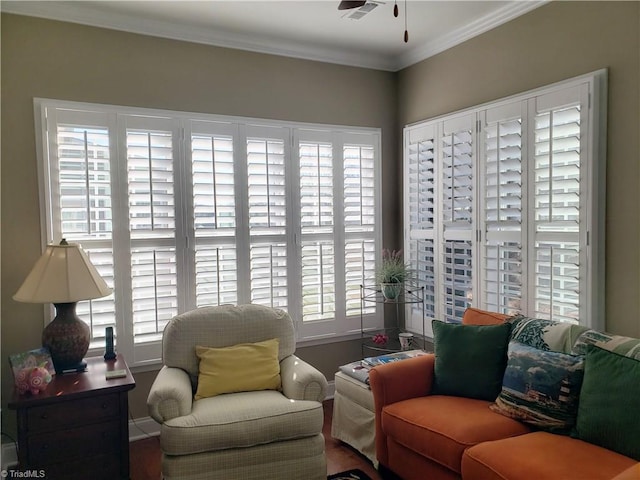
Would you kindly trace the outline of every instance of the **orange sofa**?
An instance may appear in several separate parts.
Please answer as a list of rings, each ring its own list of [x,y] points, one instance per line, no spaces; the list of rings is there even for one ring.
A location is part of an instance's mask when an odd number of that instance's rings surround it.
[[[389,471],[405,480],[444,479],[487,480],[574,479],[587,480],[610,479],[623,480],[640,479],[640,463],[631,458],[569,436],[537,431],[520,421],[504,416],[489,409],[491,402],[477,399],[430,394],[434,378],[435,355],[429,354],[415,358],[376,367],[370,371],[370,384],[374,399],[376,434],[376,455],[383,472]],[[463,320],[464,324],[487,325],[504,322],[507,316],[473,309],[467,309]]]

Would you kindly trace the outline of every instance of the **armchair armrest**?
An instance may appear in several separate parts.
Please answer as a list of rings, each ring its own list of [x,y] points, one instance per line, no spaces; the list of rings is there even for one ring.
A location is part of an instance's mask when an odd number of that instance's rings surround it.
[[[187,373],[183,370],[178,368],[163,366],[159,372],[151,387],[147,400],[147,405],[150,416],[159,423],[161,424],[173,418],[186,415],[191,412],[193,399],[193,394],[191,382]]]
[[[290,355],[282,360],[280,364],[282,387],[283,394],[288,398],[298,400],[310,400],[322,402],[325,398],[327,387],[327,381],[324,375],[314,367],[300,359],[294,355]]]
[[[404,400],[427,395],[431,392],[433,382],[435,359],[434,354],[427,354],[413,358],[378,366],[369,371],[369,381],[374,400],[376,457],[382,465],[388,466],[388,457],[386,436],[382,428],[381,416],[384,406]]]

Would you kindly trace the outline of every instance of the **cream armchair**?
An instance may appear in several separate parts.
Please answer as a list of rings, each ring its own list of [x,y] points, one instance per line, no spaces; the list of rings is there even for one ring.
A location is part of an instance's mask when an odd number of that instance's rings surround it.
[[[323,419],[322,401],[326,394],[327,381],[320,372],[294,355],[295,340],[292,320],[285,311],[255,305],[204,307],[174,317],[163,331],[163,366],[152,385],[147,402],[150,415],[161,424],[162,473],[165,480],[186,479],[226,480],[275,479],[326,480],[326,463],[322,431]],[[194,400],[194,393],[197,387],[199,362],[195,352],[195,346],[220,347],[257,342],[278,337],[282,391],[270,390],[230,393]]]

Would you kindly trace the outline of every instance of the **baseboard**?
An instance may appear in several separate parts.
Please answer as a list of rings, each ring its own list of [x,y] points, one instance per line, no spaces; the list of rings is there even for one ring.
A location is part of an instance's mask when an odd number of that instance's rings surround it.
[[[129,440],[130,442],[160,435],[160,425],[150,417],[142,417],[135,419],[129,419]],[[0,470],[6,470],[10,467],[14,466],[18,464],[17,449],[16,445],[12,443],[3,443],[0,452],[1,458],[1,462]]]
[[[145,438],[158,436],[160,433],[160,425],[150,417],[142,417],[129,420],[129,442],[140,440]]]
[[[150,417],[142,417],[129,420],[129,442],[140,440],[146,438],[158,436],[160,433],[160,425]],[[0,451],[1,459],[1,463],[0,470],[6,470],[12,466],[17,465],[18,462],[16,446],[12,443],[3,443]],[[330,381],[327,388],[326,399],[333,399],[335,392],[335,381]]]
[[[8,443],[2,443],[1,454],[1,463],[0,470],[5,471],[10,467],[18,464],[17,455],[17,450],[15,444],[7,442]]]
[[[334,382],[333,380],[328,382],[328,386],[325,399],[333,399],[335,394],[335,380]]]

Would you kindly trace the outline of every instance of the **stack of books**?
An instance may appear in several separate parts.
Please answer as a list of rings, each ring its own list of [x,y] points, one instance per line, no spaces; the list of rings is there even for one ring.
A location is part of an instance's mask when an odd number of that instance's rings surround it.
[[[369,384],[369,372],[370,368],[380,365],[419,356],[425,354],[425,352],[421,350],[411,350],[385,354],[379,356],[367,357],[362,360],[350,363],[339,367],[339,370],[343,373],[367,385]]]

